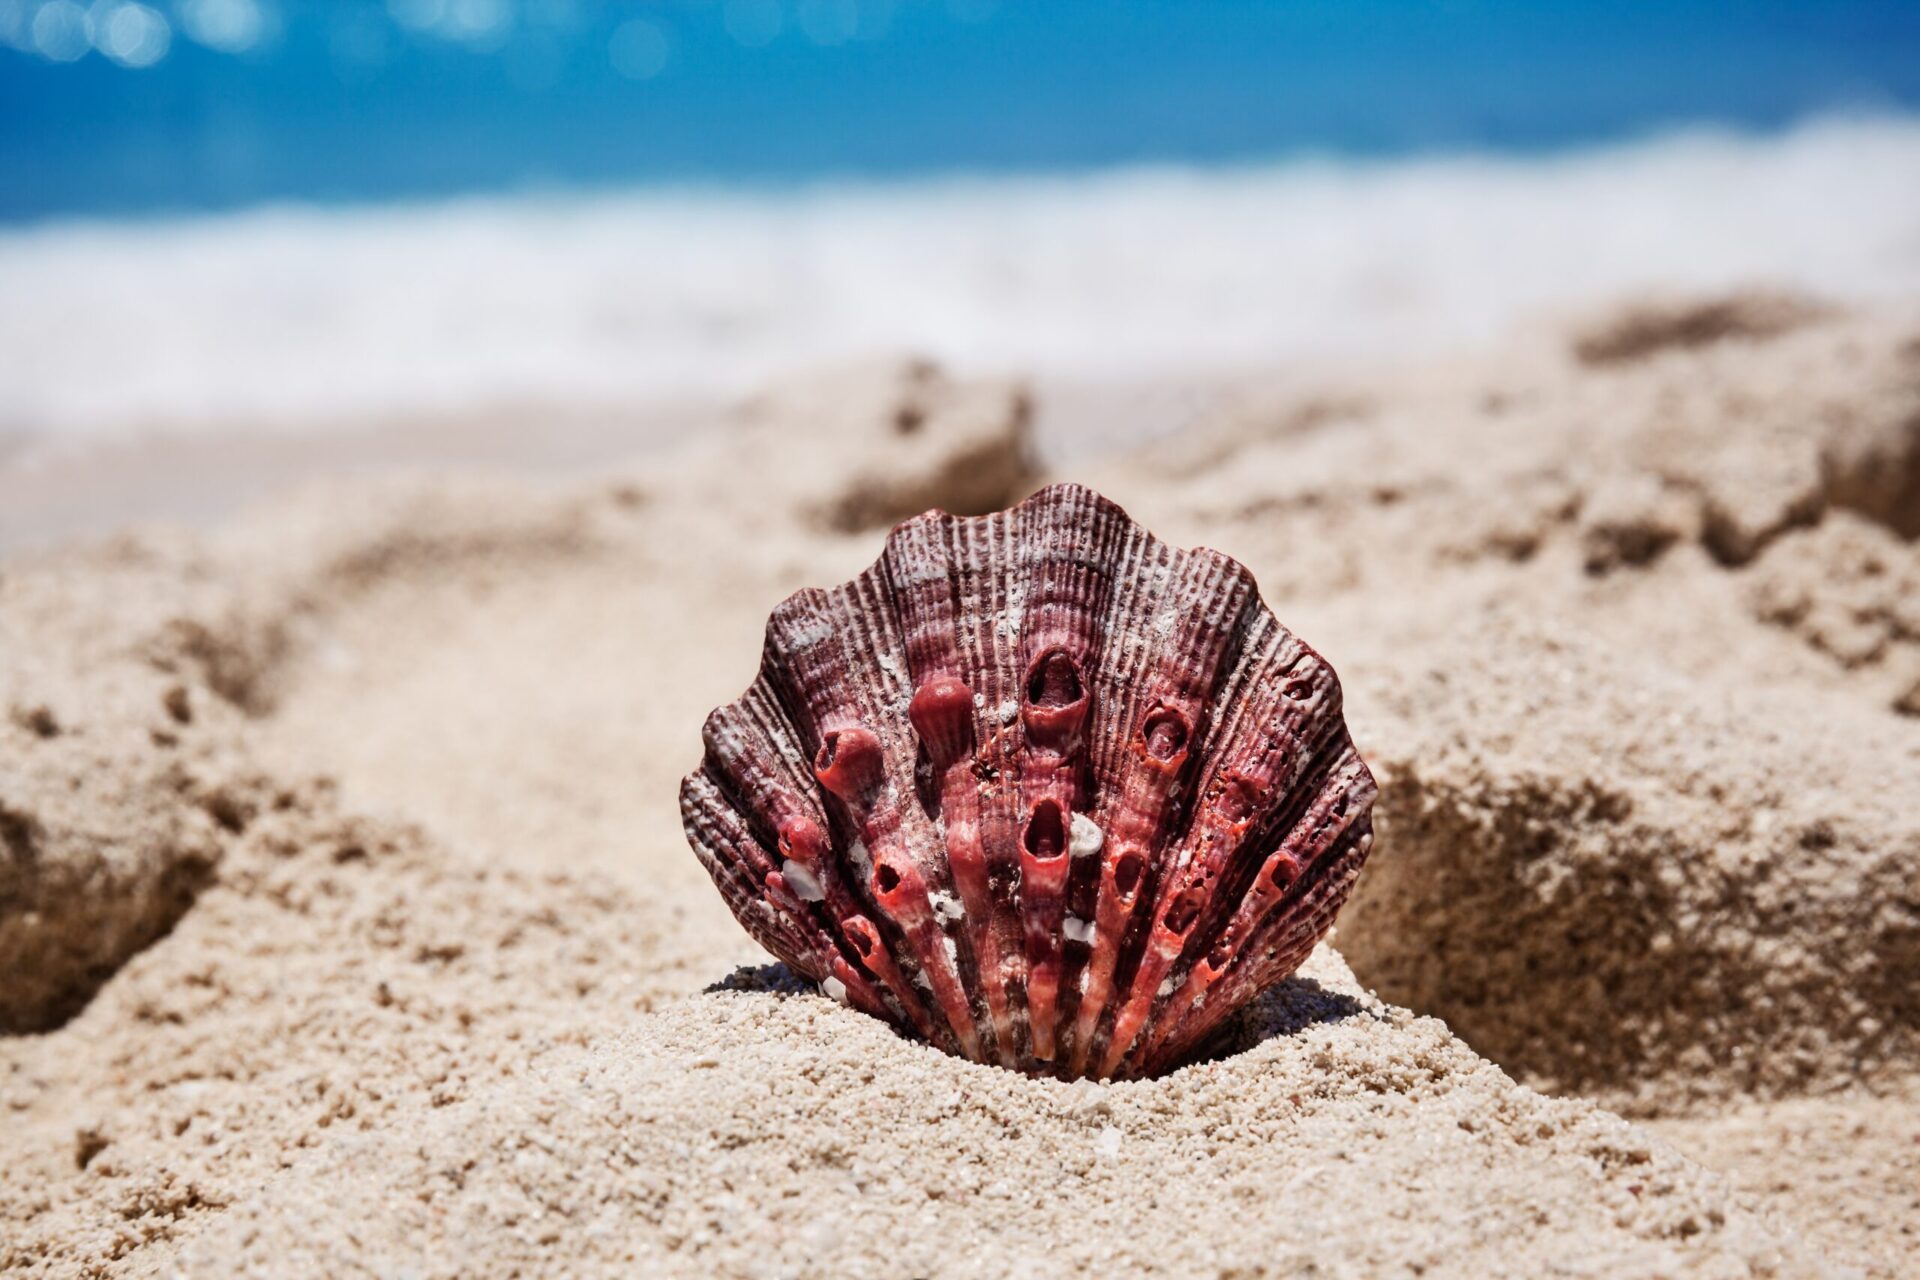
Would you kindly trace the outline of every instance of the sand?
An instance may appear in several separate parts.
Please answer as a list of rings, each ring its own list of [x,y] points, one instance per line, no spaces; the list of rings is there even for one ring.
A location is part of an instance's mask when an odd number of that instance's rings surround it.
[[[985,510],[1052,478],[1033,463],[1031,395],[1013,383],[956,383],[916,363],[847,370],[769,389],[677,449],[562,477],[399,475],[308,489],[199,535],[153,530],[13,558],[0,573],[0,1125],[0,1269],[29,1274],[1265,1275],[1913,1275],[1920,1246],[1920,1005],[1920,624],[1920,318],[1759,293],[1647,302],[1575,320],[1475,361],[1243,387],[1190,431],[1073,469],[1172,541],[1213,545],[1246,561],[1278,613],[1339,667],[1356,739],[1382,778],[1378,848],[1331,945],[1248,1015],[1214,1057],[1152,1082],[1061,1085],[949,1059],[785,980],[735,927],[683,843],[672,801],[707,709],[746,686],[767,610],[791,589],[842,579],[874,557],[886,522],[926,504]]]

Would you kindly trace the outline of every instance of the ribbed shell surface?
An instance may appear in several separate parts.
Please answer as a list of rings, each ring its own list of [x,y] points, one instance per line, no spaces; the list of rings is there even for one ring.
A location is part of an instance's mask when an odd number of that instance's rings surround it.
[[[951,1052],[1033,1073],[1072,1077],[1144,1077],[1177,1066],[1263,988],[1291,974],[1330,927],[1370,847],[1374,783],[1344,727],[1339,684],[1329,664],[1274,620],[1245,569],[1219,552],[1170,548],[1090,489],[1059,484],[1002,513],[968,519],[930,511],[895,528],[879,561],[847,585],[796,593],[770,617],[759,677],[742,698],[708,717],[703,764],[682,783],[681,806],[688,839],[738,920],[768,951],[836,997]]]

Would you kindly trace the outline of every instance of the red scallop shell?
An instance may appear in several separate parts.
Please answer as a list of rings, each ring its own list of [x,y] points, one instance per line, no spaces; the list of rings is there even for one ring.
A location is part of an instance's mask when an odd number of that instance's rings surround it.
[[[1217,551],[1168,547],[1091,489],[1057,484],[1005,512],[970,519],[931,511],[895,528],[879,561],[847,585],[796,593],[771,615],[759,677],[742,698],[708,717],[703,764],[682,783],[681,810],[689,840],[738,920],[767,950],[838,998],[956,1054],[1037,1074],[1071,1077],[1147,1077],[1179,1063],[1265,987],[1291,974],[1330,927],[1370,847],[1374,782],[1349,738],[1334,670],[1272,617],[1245,568]]]

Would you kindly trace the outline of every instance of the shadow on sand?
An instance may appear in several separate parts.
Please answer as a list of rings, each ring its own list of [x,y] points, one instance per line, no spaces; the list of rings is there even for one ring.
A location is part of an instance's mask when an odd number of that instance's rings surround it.
[[[1336,1023],[1355,1016],[1376,1016],[1376,1011],[1347,994],[1324,987],[1313,978],[1296,975],[1264,991],[1173,1070],[1202,1063],[1220,1062],[1246,1052],[1271,1039],[1294,1035],[1314,1025]],[[705,993],[733,992],[781,997],[819,994],[814,983],[790,971],[783,963],[758,966],[743,966],[703,989]]]

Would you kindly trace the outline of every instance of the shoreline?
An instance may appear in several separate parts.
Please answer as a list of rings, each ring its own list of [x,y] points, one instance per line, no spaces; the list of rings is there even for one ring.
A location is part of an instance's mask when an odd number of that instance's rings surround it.
[[[1501,347],[1627,297],[1715,294],[1756,285],[1857,306],[1899,301],[1920,291],[1920,117],[1820,118],[1760,139],[1695,130],[1531,160],[1472,154],[1371,164],[1312,159],[1255,168],[1122,171],[1087,176],[818,188],[771,196],[711,191],[480,198],[394,207],[272,208],[158,224],[99,222],[0,232],[0,436],[16,451],[167,433],[361,430],[373,422],[446,422],[538,411],[575,422],[648,413],[660,405],[728,403],[815,370],[910,355],[931,359],[960,377],[1029,377],[1042,387],[1197,385],[1334,366],[1371,369]]]

